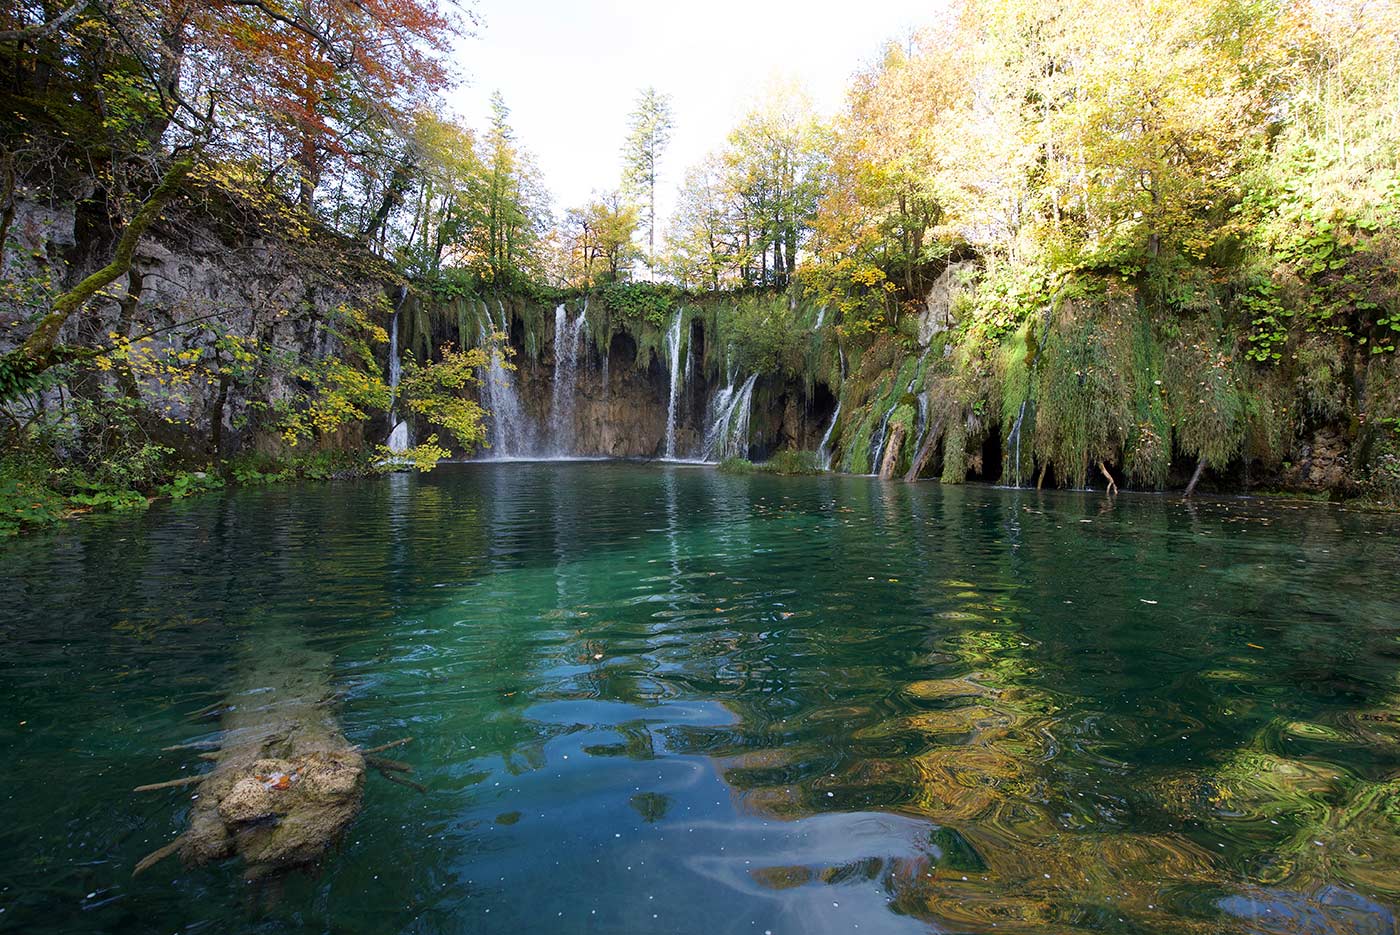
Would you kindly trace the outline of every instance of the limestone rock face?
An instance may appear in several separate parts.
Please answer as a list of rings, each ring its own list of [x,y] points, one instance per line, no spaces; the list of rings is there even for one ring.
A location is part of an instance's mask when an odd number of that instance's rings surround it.
[[[315,250],[266,235],[253,224],[214,220],[179,203],[167,211],[138,244],[130,278],[122,277],[108,290],[113,297],[92,302],[63,326],[60,343],[100,345],[111,332],[149,336],[133,342],[133,352],[157,355],[171,351],[192,351],[209,358],[229,354],[218,346],[222,334],[275,347],[308,361],[340,353],[333,320],[341,307],[370,308],[380,304],[393,278],[388,266],[355,245],[328,232],[319,232]],[[137,387],[141,397],[175,423],[150,425],[152,440],[190,454],[226,456],[244,448],[273,451],[283,448],[275,433],[255,434],[241,427],[259,406],[297,399],[305,391],[287,373],[269,372],[252,397],[244,390],[221,393],[219,382],[196,381],[174,393],[152,376]],[[57,294],[110,260],[108,245],[80,242],[78,212],[73,205],[52,205],[20,199],[17,204],[5,266],[7,279],[34,284],[35,293]],[[35,296],[11,295],[0,298],[0,354],[12,349],[28,330],[18,326],[30,316]],[[123,322],[121,300],[133,284],[140,284],[130,319]],[[332,442],[356,447],[363,443],[363,426],[356,426]],[[171,327],[196,320],[209,322],[209,327]]]

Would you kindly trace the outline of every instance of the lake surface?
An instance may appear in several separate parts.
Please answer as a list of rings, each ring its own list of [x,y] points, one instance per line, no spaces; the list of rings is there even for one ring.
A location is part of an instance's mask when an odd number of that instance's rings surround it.
[[[159,506],[135,518],[94,518],[0,545],[0,931],[40,932],[620,933],[1031,932],[1391,933],[1400,914],[1400,544],[1395,518],[1244,500],[1182,504],[1178,499],[889,484],[866,478],[730,477],[695,467],[576,463],[446,465],[431,474],[245,491]],[[191,753],[161,749],[214,736],[218,719],[190,717],[254,676],[269,657],[329,666],[347,736],[366,747],[412,735],[395,756],[413,764],[424,794],[368,774],[364,811],[318,873],[250,887],[236,863],[186,870],[173,859],[132,880],[135,861],[182,832],[191,789],[135,794],[132,787],[208,768]]]

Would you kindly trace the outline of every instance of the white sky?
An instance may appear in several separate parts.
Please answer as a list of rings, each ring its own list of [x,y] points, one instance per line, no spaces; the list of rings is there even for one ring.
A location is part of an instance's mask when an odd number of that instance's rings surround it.
[[[519,141],[534,154],[555,197],[555,212],[585,203],[591,193],[617,187],[627,117],[641,88],[649,84],[672,96],[675,125],[672,143],[661,166],[657,231],[663,230],[684,171],[717,147],[763,87],[775,80],[797,80],[824,114],[839,110],[849,75],[880,52],[885,42],[947,14],[944,0],[691,0],[477,0],[483,23],[476,38],[460,42],[456,58],[468,81],[452,96],[452,108],[476,129],[485,126],[492,90],[503,92]]]

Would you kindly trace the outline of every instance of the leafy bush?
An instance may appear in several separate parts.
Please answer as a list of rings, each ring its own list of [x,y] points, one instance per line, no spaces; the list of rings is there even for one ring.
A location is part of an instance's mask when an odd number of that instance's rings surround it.
[[[680,291],[673,286],[648,282],[626,283],[613,282],[599,287],[595,292],[605,308],[624,321],[645,321],[659,328],[664,328],[667,324],[673,309],[681,297]]]
[[[56,522],[65,515],[66,507],[63,497],[42,483],[29,478],[0,476],[0,538],[14,536],[23,530],[45,526]]]
[[[462,390],[480,385],[480,374],[488,365],[487,350],[481,348],[459,351],[446,344],[441,349],[440,361],[421,366],[410,359],[406,363],[399,389],[406,405],[413,412],[446,429],[461,448],[469,453],[485,441],[486,433],[483,409],[477,402],[462,396]]]
[[[769,474],[787,476],[823,474],[815,452],[791,450],[783,450],[775,454],[768,462],[756,464],[744,458],[736,457],[725,460],[718,467],[719,472],[731,475]]]
[[[798,475],[813,475],[823,473],[818,461],[816,453],[811,451],[784,450],[778,452],[762,467],[765,471],[776,474],[793,476]]]
[[[721,337],[724,344],[732,349],[734,365],[740,373],[793,377],[802,371],[808,340],[807,331],[801,320],[782,295],[750,295],[741,297],[723,318]]]
[[[738,457],[732,457],[720,463],[717,469],[720,473],[732,475],[744,475],[757,473],[759,469],[757,465],[746,459]]]
[[[193,472],[181,471],[167,484],[163,484],[157,488],[158,493],[173,499],[180,499],[200,493],[221,489],[225,486],[224,480],[217,475],[206,471],[197,471]]]

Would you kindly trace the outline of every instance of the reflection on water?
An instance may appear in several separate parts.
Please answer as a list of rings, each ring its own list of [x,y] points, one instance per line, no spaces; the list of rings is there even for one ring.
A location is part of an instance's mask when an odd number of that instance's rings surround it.
[[[1400,891],[1400,587],[1392,572],[1399,554],[1391,519],[1235,501],[1187,507],[1173,500],[893,485],[852,478],[729,478],[705,469],[599,463],[448,466],[431,475],[244,493],[169,506],[135,519],[94,520],[4,546],[0,598],[0,739],[9,755],[0,826],[0,929],[88,932],[167,930],[385,932],[1107,932],[1394,933]],[[289,878],[272,899],[251,896],[232,867],[181,870],[173,861],[130,881],[130,866],[183,827],[190,790],[133,797],[131,786],[193,767],[163,747],[200,741],[214,727],[188,715],[226,696],[247,643],[269,627],[289,628],[330,659],[345,734],[366,747],[409,735],[422,794],[369,777],[365,810],[317,874]]]

